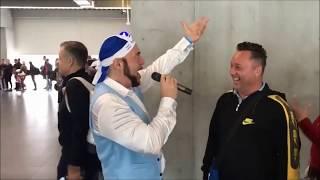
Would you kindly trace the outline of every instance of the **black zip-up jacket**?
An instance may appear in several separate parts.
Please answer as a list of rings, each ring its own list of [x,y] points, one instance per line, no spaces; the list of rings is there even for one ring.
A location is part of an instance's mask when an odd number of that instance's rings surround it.
[[[233,92],[229,92],[222,95],[217,102],[215,110],[211,120],[208,140],[203,162],[202,170],[204,174],[204,179],[207,178],[213,161],[215,162],[218,170],[220,180],[283,180],[287,179],[288,161],[287,130],[286,111],[281,104],[269,97],[269,95],[277,95],[285,99],[284,94],[271,90],[266,83],[262,91],[258,91],[245,98],[237,109],[238,103],[238,97]],[[259,93],[265,93],[258,102],[255,107],[250,110],[245,117],[253,120],[244,122],[241,118],[239,122],[240,115],[252,100],[256,98]],[[239,125],[229,142],[224,145],[229,134],[231,127],[233,127],[235,122]],[[298,146],[300,146],[299,136],[298,138]],[[300,164],[296,160],[292,162]],[[220,149],[223,144],[224,149]],[[297,170],[296,164],[293,164]]]
[[[75,79],[69,80],[73,77],[81,77],[85,79],[89,82],[91,82],[89,77],[84,69],[80,69],[80,70],[76,72],[65,77],[62,86],[66,87],[66,91],[71,112],[69,112],[66,106],[65,99],[61,90],[59,92],[59,97],[58,122],[59,138],[59,142],[62,147],[62,155],[67,162],[71,165],[78,166],[84,166],[86,158],[87,150],[87,135],[89,127],[89,104],[90,106],[89,97],[89,92],[83,84],[78,80]]]

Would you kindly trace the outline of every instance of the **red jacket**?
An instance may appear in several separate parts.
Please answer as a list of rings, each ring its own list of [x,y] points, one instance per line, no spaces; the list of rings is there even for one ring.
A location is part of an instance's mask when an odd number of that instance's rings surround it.
[[[319,171],[320,173],[320,114],[317,119],[312,123],[309,118],[306,118],[299,122],[298,124],[299,126],[307,137],[311,140],[312,144],[311,151],[311,156],[310,167],[311,167]]]

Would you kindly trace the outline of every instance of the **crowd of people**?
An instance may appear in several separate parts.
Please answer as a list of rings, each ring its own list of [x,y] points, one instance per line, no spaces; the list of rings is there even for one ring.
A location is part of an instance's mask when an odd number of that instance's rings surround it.
[[[14,64],[12,65],[9,59],[1,59],[0,64],[0,91],[9,92],[14,90],[19,91],[25,91],[27,88],[25,82],[25,80],[29,75],[33,84],[33,90],[37,90],[37,80],[36,76],[40,74],[46,82],[46,86],[42,89],[48,90],[52,90],[52,81],[56,81],[56,88],[62,83],[62,78],[58,72],[58,57],[55,61],[55,66],[54,70],[53,67],[49,60],[46,56],[43,56],[43,65],[39,68],[34,65],[32,61],[29,61],[29,67],[26,65],[25,61],[21,61],[20,58],[14,59]],[[93,59],[89,56],[87,61],[88,65],[86,69],[91,76],[94,76],[95,70],[94,68],[89,65],[97,59]],[[13,85],[14,82],[14,87]]]

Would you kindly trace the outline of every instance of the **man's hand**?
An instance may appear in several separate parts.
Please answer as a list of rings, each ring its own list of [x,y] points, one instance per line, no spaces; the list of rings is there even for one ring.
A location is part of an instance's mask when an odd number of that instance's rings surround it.
[[[80,168],[81,167],[77,166],[68,165],[68,172],[67,179],[70,180],[82,180],[82,178],[80,174]]]
[[[161,79],[160,83],[161,89],[161,97],[170,97],[174,99],[178,98],[177,97],[177,80],[174,78],[168,75],[161,75]]]
[[[194,43],[198,41],[202,35],[206,28],[208,21],[209,21],[207,17],[201,17],[190,25],[189,25],[184,22],[182,22],[182,25],[184,29],[185,33],[187,37],[191,38],[192,42]]]

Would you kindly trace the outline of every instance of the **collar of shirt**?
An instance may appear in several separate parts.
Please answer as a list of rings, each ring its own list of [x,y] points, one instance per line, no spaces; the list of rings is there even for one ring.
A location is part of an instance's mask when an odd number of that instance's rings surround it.
[[[124,97],[129,96],[133,94],[134,94],[133,90],[129,89],[125,87],[121,84],[114,80],[108,77],[102,82],[104,83],[111,87],[113,89],[117,91],[120,95]]]
[[[149,118],[150,118],[149,114],[146,109],[142,101],[141,100],[132,89],[129,89],[125,87],[121,84],[114,80],[108,77],[103,81],[103,82],[113,89],[117,91],[121,96],[126,97],[128,97],[127,96],[131,98],[139,105]]]
[[[247,98],[249,96],[246,96],[243,98],[242,99],[240,95],[234,88],[232,92],[237,96],[239,100],[243,100]],[[264,88],[266,83],[264,82],[263,82],[259,90],[257,91],[262,91]]]
[[[236,108],[236,111],[238,111],[238,109],[243,100],[245,100],[248,96],[243,97],[245,98],[241,98],[240,94],[234,89],[233,88],[233,93],[237,96],[238,100],[238,104]],[[262,91],[264,88],[266,84],[267,83],[263,82],[259,90],[257,91]]]

